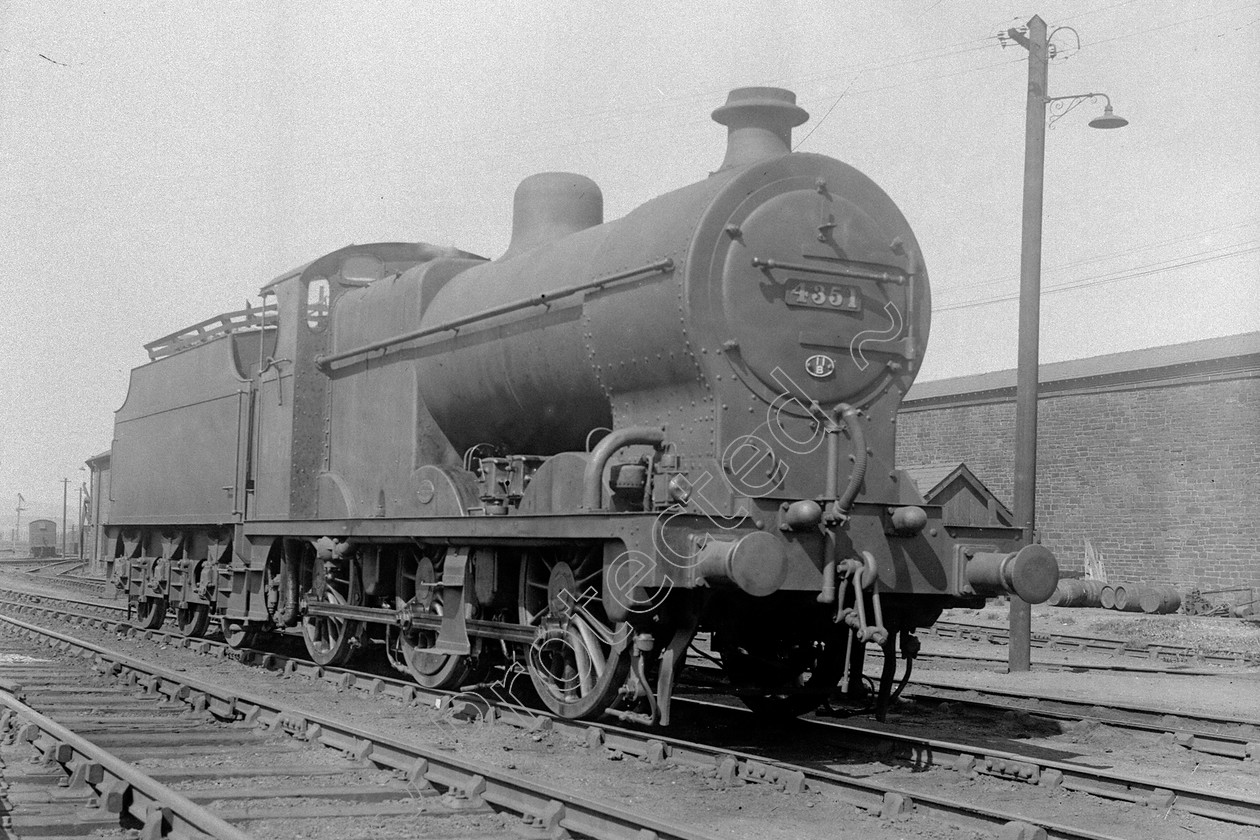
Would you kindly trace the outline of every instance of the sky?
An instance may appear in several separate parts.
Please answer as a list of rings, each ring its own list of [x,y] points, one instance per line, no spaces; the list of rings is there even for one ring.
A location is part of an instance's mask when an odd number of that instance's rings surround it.
[[[704,178],[722,160],[726,131],[708,117],[733,87],[764,85],[791,88],[812,118],[793,134],[797,149],[837,157],[873,178],[899,204],[923,246],[935,311],[921,381],[1015,367],[1027,52],[997,36],[1039,14],[1053,31],[1050,96],[1103,92],[1131,125],[1113,132],[1088,129],[1102,101],[1084,102],[1052,123],[1046,143],[1041,358],[1045,363],[1260,330],[1260,3],[1241,0],[1046,0],[1038,5],[972,0],[886,0],[842,3],[781,0],[719,4],[550,2],[332,2],[28,3],[0,0],[0,534],[8,539],[19,492],[28,502],[22,517],[60,518],[64,477],[73,509],[84,459],[110,448],[113,414],[125,399],[129,370],[147,361],[142,344],[253,300],[267,280],[343,245],[375,241],[427,241],[494,257],[507,248],[514,186],[536,171],[574,171],[600,184],[610,221],[664,192]]]

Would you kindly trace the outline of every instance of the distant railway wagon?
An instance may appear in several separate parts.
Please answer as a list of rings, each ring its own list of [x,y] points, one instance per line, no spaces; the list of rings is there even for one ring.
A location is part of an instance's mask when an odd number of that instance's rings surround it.
[[[32,557],[52,557],[57,555],[57,526],[53,520],[41,519],[29,522],[29,539],[30,553]]]

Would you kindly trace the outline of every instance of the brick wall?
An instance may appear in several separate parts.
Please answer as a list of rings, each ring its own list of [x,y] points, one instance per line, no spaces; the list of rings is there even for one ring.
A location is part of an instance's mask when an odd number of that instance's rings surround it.
[[[1260,596],[1260,379],[1255,371],[1222,375],[1200,367],[1198,375],[1186,376],[1184,368],[1164,379],[1147,371],[1144,376],[1114,375],[1112,386],[1061,381],[1044,390],[1039,405],[1037,523],[1044,544],[1055,551],[1064,570],[1082,570],[1085,537],[1103,554],[1110,578],[1173,583],[1183,588],[1255,587]],[[933,400],[915,402],[913,390],[898,420],[898,463],[907,464],[964,461],[1006,505],[1012,502],[1014,459],[1014,389],[946,396],[939,387]]]

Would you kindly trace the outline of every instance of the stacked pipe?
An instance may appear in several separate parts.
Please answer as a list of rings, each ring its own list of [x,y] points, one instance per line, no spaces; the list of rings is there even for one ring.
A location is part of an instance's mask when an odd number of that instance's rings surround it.
[[[1092,579],[1061,579],[1049,600],[1050,606],[1069,607],[1098,607],[1133,612],[1139,611],[1150,614],[1167,614],[1176,612],[1181,607],[1181,598],[1177,589],[1169,585],[1154,585],[1139,583],[1120,583],[1112,584]]]

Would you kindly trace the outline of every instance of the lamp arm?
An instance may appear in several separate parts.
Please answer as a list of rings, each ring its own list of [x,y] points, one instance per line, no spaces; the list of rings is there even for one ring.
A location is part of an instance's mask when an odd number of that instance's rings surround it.
[[[1057,101],[1094,99],[1100,97],[1104,99],[1107,106],[1112,106],[1108,94],[1097,92],[1053,97],[1045,97],[1042,101],[1049,103]]]
[[[1055,122],[1065,116],[1083,102],[1094,100],[1101,97],[1105,102],[1105,108],[1111,109],[1111,102],[1107,94],[1099,92],[1091,92],[1087,93],[1043,98],[1043,102],[1051,106],[1048,123],[1048,127],[1053,127]]]

